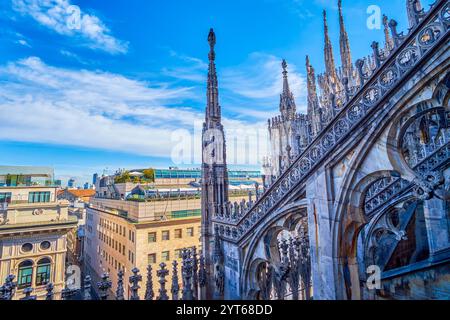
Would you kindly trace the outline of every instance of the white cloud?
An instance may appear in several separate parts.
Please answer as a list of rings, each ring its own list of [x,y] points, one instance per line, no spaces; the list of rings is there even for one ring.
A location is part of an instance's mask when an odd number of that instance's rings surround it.
[[[98,71],[94,72],[85,70],[76,71],[51,67],[35,56],[0,67],[0,80],[3,84],[0,88],[0,109],[3,116],[0,128],[0,139],[19,141],[53,143],[122,151],[145,155],[160,156],[170,155],[170,136],[172,131],[179,128],[192,126],[195,120],[201,119],[201,115],[187,107],[168,108],[164,104],[191,97],[190,88],[169,88],[168,84],[152,86],[148,83],[132,80],[119,75]]]
[[[37,57],[31,57],[10,63],[0,66],[0,111],[2,115],[2,123],[0,127],[0,140],[45,143],[103,149],[155,157],[170,158],[177,141],[172,141],[172,134],[179,129],[184,129],[192,133],[195,127],[201,134],[201,127],[204,117],[204,109],[197,110],[183,104],[184,100],[193,98],[192,87],[174,87],[167,83],[154,85],[115,74],[101,71],[73,70],[49,66]],[[264,143],[266,132],[265,123],[250,124],[246,122],[224,118],[224,124],[229,145],[230,163],[236,154],[241,155],[244,151],[233,148],[233,140],[238,139],[241,146],[245,144],[243,130],[251,135],[259,129]],[[253,143],[245,153],[260,160],[265,153],[264,145],[257,147],[257,141]],[[194,143],[200,143],[200,137],[196,136]],[[254,148],[260,148],[259,152]]]
[[[30,16],[39,23],[44,26],[53,30],[61,35],[78,37],[84,42],[83,44],[93,49],[103,50],[112,54],[122,54],[127,52],[128,48],[128,44],[113,37],[109,29],[97,16],[83,12],[79,7],[73,6],[69,0],[12,0],[13,9],[21,14]]]
[[[31,48],[31,46],[27,41],[23,39],[20,39],[16,41],[16,43],[21,45],[27,47]]]

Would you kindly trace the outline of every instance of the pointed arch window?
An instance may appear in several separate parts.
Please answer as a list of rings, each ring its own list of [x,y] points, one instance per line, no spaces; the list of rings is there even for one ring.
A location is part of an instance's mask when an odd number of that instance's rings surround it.
[[[39,260],[37,264],[36,285],[40,286],[41,285],[45,285],[50,282],[51,268],[51,263],[50,259],[46,258],[42,258],[44,259]]]
[[[18,288],[20,289],[28,287],[30,287],[32,283],[33,269],[33,263],[31,260],[28,260],[24,261],[19,264],[18,277]]]

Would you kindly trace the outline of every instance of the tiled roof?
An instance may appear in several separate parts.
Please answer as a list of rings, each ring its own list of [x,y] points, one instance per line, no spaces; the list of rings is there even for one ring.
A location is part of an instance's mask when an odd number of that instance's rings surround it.
[[[90,189],[86,190],[82,189],[69,189],[66,191],[73,195],[77,197],[91,197],[95,195],[95,190]]]

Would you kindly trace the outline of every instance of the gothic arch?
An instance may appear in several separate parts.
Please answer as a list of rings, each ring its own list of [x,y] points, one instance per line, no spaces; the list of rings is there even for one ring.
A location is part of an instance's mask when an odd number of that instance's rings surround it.
[[[349,168],[344,177],[342,187],[335,200],[339,204],[336,209],[336,214],[332,228],[333,236],[333,255],[339,260],[335,267],[335,274],[337,293],[337,299],[344,299],[347,294],[347,299],[353,298],[360,299],[360,294],[349,292],[348,285],[345,278],[350,279],[351,287],[360,288],[356,282],[359,276],[356,265],[349,276],[345,277],[345,265],[350,262],[356,264],[356,244],[358,239],[358,235],[365,222],[358,204],[354,202],[356,195],[362,191],[353,187],[358,179],[358,169],[362,166],[372,147],[390,125],[387,143],[393,143],[398,134],[394,134],[397,130],[395,125],[399,123],[401,115],[415,110],[418,104],[425,103],[421,102],[417,103],[404,109],[404,105],[407,104],[422,91],[437,83],[433,91],[433,98],[428,100],[433,103],[443,105],[448,108],[449,94],[449,81],[448,66],[448,62],[444,62],[444,66],[437,66],[419,83],[413,86],[401,100],[396,103],[396,107],[388,114],[378,117],[380,120],[374,123],[364,139],[360,144],[355,153],[356,155],[351,161]],[[394,153],[388,154],[389,159],[392,165],[399,162]],[[406,178],[412,179],[411,174]]]
[[[297,223],[301,220],[300,217],[306,217],[307,204],[303,201],[299,201],[293,207],[292,205],[281,208],[275,212],[269,220],[264,223],[264,227],[256,230],[246,247],[242,269],[242,275],[240,279],[240,284],[241,290],[250,300],[255,294],[255,289],[252,282],[252,270],[254,270],[254,261],[266,261],[275,258],[275,260],[279,260],[280,256],[277,248],[274,247],[277,240],[277,236],[283,231],[292,231],[296,229],[297,225],[292,222],[298,221]],[[261,242],[263,242],[264,251],[264,257],[255,254],[256,250],[261,246]]]

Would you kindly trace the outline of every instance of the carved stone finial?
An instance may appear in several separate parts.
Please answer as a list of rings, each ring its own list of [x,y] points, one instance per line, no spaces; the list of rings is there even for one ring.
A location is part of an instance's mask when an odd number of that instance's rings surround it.
[[[171,290],[172,296],[172,300],[177,301],[175,300],[179,300],[179,296],[178,296],[180,288],[179,286],[178,269],[178,263],[175,259],[172,264],[173,268],[172,269],[172,285]]]
[[[193,295],[191,279],[192,277],[192,271],[193,271],[191,255],[190,251],[186,249],[183,249],[182,254],[182,277],[183,281],[182,300],[193,300]]]
[[[157,271],[157,275],[159,278],[160,287],[159,291],[159,295],[157,298],[157,300],[168,300],[169,298],[167,294],[167,289],[166,291],[165,285],[167,281],[165,278],[169,273],[170,272],[166,269],[166,265],[163,261],[160,265],[160,270]]]
[[[109,274],[104,272],[101,278],[101,281],[97,283],[97,286],[99,290],[99,295],[101,300],[107,300],[109,295],[109,290],[112,286],[112,283],[109,278]]]
[[[12,299],[15,294],[15,290],[17,286],[17,284],[18,283],[14,282],[15,277],[14,275],[10,275],[6,277],[5,283],[0,289],[0,300],[12,300]]]
[[[31,293],[35,290],[31,287],[28,287],[24,289],[23,292],[25,295],[26,296],[20,299],[21,300],[36,300],[37,298],[37,296],[35,295],[32,296]]]
[[[152,266],[150,265],[148,265],[147,270],[147,280],[146,287],[145,300],[153,300],[154,298],[153,281],[152,270]]]
[[[199,283],[198,274],[198,262],[197,249],[194,245],[190,251],[191,255],[192,271],[192,278],[193,296],[194,300],[198,299],[198,281]]]
[[[91,294],[91,279],[90,275],[86,275],[86,277],[84,279],[84,300],[90,300],[92,299]]]
[[[46,292],[47,290],[46,296],[46,300],[53,300],[54,298],[54,294],[53,289],[54,291],[54,285],[52,283],[48,283],[46,286]]]
[[[124,292],[123,281],[124,273],[122,269],[120,269],[118,273],[118,278],[116,294],[116,300],[124,300]]]
[[[138,274],[140,270],[138,268],[134,268],[131,270],[133,274],[129,279],[129,283],[131,284],[131,291],[130,300],[140,300],[140,298],[138,294],[138,290],[140,289],[139,282],[142,281],[142,276]]]
[[[202,288],[206,286],[207,280],[207,273],[205,263],[205,259],[203,255],[200,255],[199,270],[199,284],[200,288]]]

